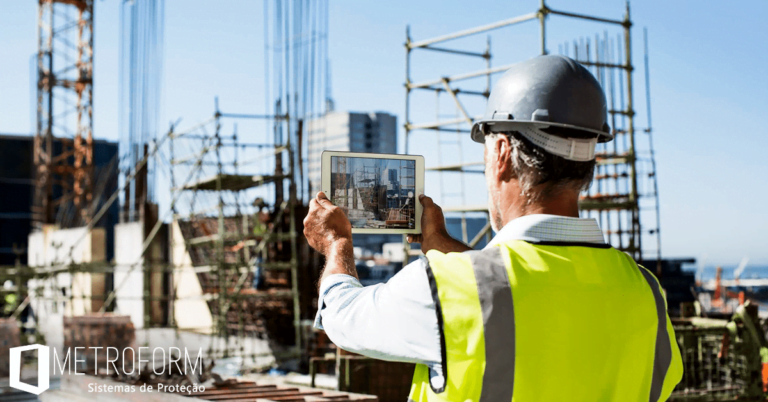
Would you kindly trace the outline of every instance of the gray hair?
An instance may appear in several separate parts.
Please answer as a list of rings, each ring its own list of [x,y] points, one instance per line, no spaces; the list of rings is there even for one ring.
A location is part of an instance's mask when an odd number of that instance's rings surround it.
[[[489,152],[493,152],[493,145],[495,141],[488,141],[496,138],[500,135],[506,135],[510,143],[510,154],[513,177],[519,181],[522,196],[526,199],[529,205],[557,194],[564,190],[575,191],[586,191],[592,182],[596,161],[580,162],[572,161],[547,152],[518,133],[514,132],[492,133],[487,134],[485,143]],[[567,137],[583,137],[581,133],[575,133],[568,131]],[[553,130],[546,130],[554,134]]]

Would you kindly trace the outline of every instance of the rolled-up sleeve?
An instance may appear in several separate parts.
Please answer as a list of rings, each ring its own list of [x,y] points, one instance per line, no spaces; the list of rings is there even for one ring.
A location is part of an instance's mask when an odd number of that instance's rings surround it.
[[[435,308],[424,261],[418,260],[405,267],[386,283],[364,287],[355,277],[339,274],[329,276],[321,283],[315,327],[325,330],[331,340],[342,349],[383,360],[423,363],[432,366],[440,363],[441,359],[439,332]]]

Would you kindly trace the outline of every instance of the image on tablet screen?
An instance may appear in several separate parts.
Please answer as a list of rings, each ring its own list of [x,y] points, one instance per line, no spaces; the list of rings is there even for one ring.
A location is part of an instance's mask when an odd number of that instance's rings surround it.
[[[339,206],[349,218],[353,228],[388,229],[415,229],[415,170],[415,160],[331,156],[330,199],[334,205]]]

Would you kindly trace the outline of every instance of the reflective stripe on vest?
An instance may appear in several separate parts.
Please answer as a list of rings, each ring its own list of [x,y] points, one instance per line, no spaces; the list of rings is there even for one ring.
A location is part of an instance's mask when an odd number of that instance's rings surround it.
[[[667,322],[666,305],[665,299],[661,292],[659,285],[656,279],[648,270],[643,267],[638,266],[638,268],[648,283],[653,293],[656,303],[658,322],[653,369],[653,373],[649,401],[654,402],[659,400],[666,375],[672,360],[672,350],[669,335],[666,326]]]
[[[468,251],[477,283],[477,290],[483,317],[483,325],[485,341],[485,355],[486,365],[483,378],[480,402],[501,401],[511,401],[514,387],[515,351],[515,330],[513,301],[507,273],[500,248],[492,248],[488,252],[476,251]]]
[[[682,363],[666,314],[666,304],[658,283],[651,273],[635,264],[629,256],[610,247],[533,244],[517,240],[479,251],[445,254],[431,251],[427,254],[431,285],[438,310],[443,350],[444,387],[436,390],[430,386],[428,367],[417,365],[409,399],[415,401],[508,401],[517,400],[599,400],[654,401],[666,399],[682,376]]]

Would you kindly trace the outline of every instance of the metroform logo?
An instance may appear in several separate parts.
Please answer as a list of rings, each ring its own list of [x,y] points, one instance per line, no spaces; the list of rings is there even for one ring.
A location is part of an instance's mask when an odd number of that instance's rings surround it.
[[[18,389],[32,394],[39,395],[49,388],[49,369],[50,347],[38,344],[26,346],[10,348],[10,387]],[[23,351],[38,350],[38,385],[34,386],[21,382],[21,355]]]

